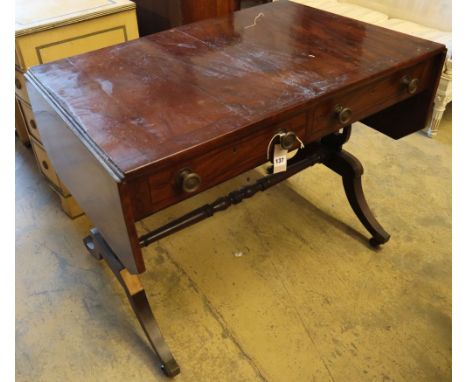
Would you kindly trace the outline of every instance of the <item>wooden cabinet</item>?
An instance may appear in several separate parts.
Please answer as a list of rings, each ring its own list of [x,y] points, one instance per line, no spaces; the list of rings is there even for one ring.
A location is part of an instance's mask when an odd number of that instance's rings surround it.
[[[143,36],[186,24],[202,20],[219,16],[223,16],[240,9],[241,7],[270,2],[272,0],[257,0],[244,2],[240,0],[135,0],[137,7],[138,22],[140,35]]]
[[[63,209],[71,217],[76,217],[82,213],[78,205],[58,177],[48,157],[47,150],[42,141],[30,103],[25,81],[24,74],[30,67],[61,59],[138,38],[138,28],[136,18],[135,4],[127,0],[67,0],[58,2],[53,0],[47,0],[39,2],[32,2],[25,0],[17,0],[16,5],[15,36],[15,94],[16,98],[15,107],[15,125],[18,135],[22,142],[26,144],[30,141],[41,173],[47,178],[52,188],[60,198]]]
[[[158,32],[181,25],[201,20],[218,16],[225,15],[235,10],[236,4],[236,0],[135,0],[137,7],[138,22],[140,35],[142,36]]]

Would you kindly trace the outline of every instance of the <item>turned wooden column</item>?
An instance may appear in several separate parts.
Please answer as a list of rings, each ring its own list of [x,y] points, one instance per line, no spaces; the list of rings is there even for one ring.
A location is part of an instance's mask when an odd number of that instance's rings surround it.
[[[431,119],[428,120],[428,124],[424,130],[429,137],[433,137],[437,135],[442,118],[447,106],[452,100],[452,61],[448,59],[445,63],[441,76],[435,99],[434,100],[434,105]]]

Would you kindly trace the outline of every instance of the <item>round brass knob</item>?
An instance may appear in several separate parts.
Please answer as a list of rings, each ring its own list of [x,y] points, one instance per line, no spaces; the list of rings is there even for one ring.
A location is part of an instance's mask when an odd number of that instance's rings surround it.
[[[15,85],[17,89],[21,89],[22,87],[21,81],[17,78],[15,78]]]
[[[280,144],[283,149],[288,150],[289,150],[293,148],[297,140],[296,135],[294,132],[288,132],[280,136]]]
[[[36,129],[37,129],[37,127],[35,122],[32,118],[30,121],[31,128]]]
[[[419,79],[415,78],[412,78],[408,75],[407,75],[403,77],[402,81],[406,88],[409,94],[415,94],[418,88],[419,84]]]
[[[346,125],[350,123],[352,115],[352,110],[349,108],[344,107],[341,105],[337,105],[335,108],[335,112],[340,123],[344,125]]]
[[[184,191],[188,193],[192,193],[198,190],[201,184],[201,177],[190,169],[185,169],[180,171],[177,178],[177,182],[178,184],[183,190]]]

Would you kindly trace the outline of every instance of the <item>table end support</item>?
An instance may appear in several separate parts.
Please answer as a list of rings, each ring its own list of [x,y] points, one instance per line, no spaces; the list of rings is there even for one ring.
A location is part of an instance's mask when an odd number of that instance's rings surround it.
[[[333,152],[323,164],[332,170],[342,176],[343,185],[348,200],[353,210],[361,222],[372,236],[369,242],[371,246],[376,247],[385,243],[390,239],[390,236],[379,223],[370,209],[364,195],[362,184],[363,167],[359,160],[351,154],[343,150]]]
[[[104,259],[126,292],[127,297],[138,320],[152,348],[159,360],[161,369],[167,377],[174,377],[180,373],[180,368],[173,356],[163,337],[153,313],[142,284],[138,276],[129,272],[120,261],[96,228],[92,228],[89,236],[83,240],[86,247],[92,256],[98,259]]]

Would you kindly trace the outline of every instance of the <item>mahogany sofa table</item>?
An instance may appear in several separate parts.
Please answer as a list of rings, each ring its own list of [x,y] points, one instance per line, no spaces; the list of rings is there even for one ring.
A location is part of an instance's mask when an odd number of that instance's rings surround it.
[[[423,128],[429,113],[446,53],[445,46],[290,2],[275,2],[221,17],[183,26],[105,49],[32,68],[27,75],[33,109],[45,145],[58,174],[96,227],[84,241],[89,252],[98,258],[104,258],[124,288],[141,325],[167,376],[177,375],[180,370],[162,336],[138,277],[145,269],[141,248],[227,208],[317,163],[321,163],[342,176],[346,194],[355,213],[371,235],[371,245],[382,245],[390,236],[374,218],[365,200],[361,184],[362,166],[356,158],[342,149],[350,134],[352,123],[359,120],[384,134],[397,139]],[[270,160],[277,162],[264,177],[141,237],[137,236],[134,222],[265,163]],[[287,151],[297,149],[296,155],[287,161],[287,169],[280,163]]]

